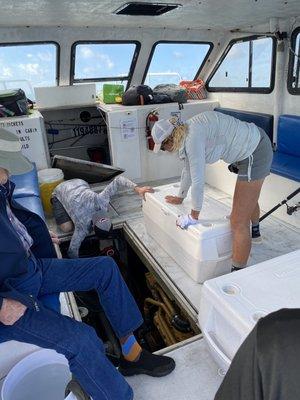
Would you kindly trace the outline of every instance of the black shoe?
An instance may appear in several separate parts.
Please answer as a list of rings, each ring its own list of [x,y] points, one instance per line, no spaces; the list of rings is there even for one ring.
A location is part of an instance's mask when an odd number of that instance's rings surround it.
[[[145,374],[154,377],[161,377],[165,376],[169,374],[174,370],[175,366],[175,362],[172,358],[165,356],[156,355],[149,352],[143,349],[140,356],[139,360],[135,362],[130,362],[124,359],[121,359],[119,368],[119,372],[124,376],[130,376],[140,374]]]

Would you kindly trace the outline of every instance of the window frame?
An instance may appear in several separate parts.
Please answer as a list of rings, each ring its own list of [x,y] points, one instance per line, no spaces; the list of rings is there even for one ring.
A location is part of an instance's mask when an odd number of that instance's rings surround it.
[[[155,50],[157,45],[162,44],[160,43],[167,44],[200,44],[209,45],[209,49],[206,55],[198,69],[193,79],[194,81],[200,75],[201,71],[210,55],[214,47],[214,46],[213,42],[199,41],[182,41],[174,40],[176,41],[168,40],[162,40],[155,42],[152,46],[151,50],[146,66],[142,80],[142,85],[145,81],[150,67]]]
[[[75,83],[88,83],[99,82],[120,81],[127,81],[127,85],[125,89],[126,91],[130,85],[139,55],[140,54],[141,44],[139,41],[131,40],[85,40],[81,41],[77,41],[72,44],[71,49],[71,56],[70,79],[70,85],[73,85]],[[136,45],[135,49],[129,69],[128,76],[116,77],[93,78],[93,79],[88,78],[80,79],[75,79],[74,74],[75,76],[75,63],[76,45],[85,45],[87,44],[134,44]]]
[[[288,69],[287,88],[288,92],[292,95],[300,95],[300,87],[296,88],[292,88],[293,78],[293,72],[294,64],[296,57],[290,50],[289,53],[289,60]],[[294,52],[295,51],[296,45],[296,40],[299,33],[300,36],[300,26],[299,26],[293,30],[291,37],[291,48]],[[299,84],[300,82],[300,70],[299,72]],[[300,62],[299,60],[299,64],[300,66]],[[300,57],[300,52],[299,55]]]
[[[59,86],[60,80],[60,54],[61,50],[60,45],[58,42],[54,41],[28,41],[24,42],[6,42],[4,43],[0,42],[0,47],[18,46],[22,46],[27,45],[27,46],[32,45],[36,45],[51,44],[55,45],[56,49],[56,71],[55,76],[56,86]]]
[[[206,86],[207,92],[230,92],[253,93],[270,94],[274,90],[275,82],[276,58],[276,53],[277,41],[274,35],[253,35],[252,36],[244,37],[231,40],[228,44],[225,50],[218,61],[214,67],[207,80]],[[249,65],[248,69],[249,73],[249,85],[252,84],[252,63],[253,45],[250,44],[257,39],[270,38],[272,39],[272,58],[271,63],[270,86],[268,87],[210,87],[210,82],[234,44],[239,43],[246,42],[250,42],[249,49]]]

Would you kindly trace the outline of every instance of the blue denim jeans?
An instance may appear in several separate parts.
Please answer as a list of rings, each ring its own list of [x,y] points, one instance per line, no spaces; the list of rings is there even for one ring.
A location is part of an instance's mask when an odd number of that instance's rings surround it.
[[[44,348],[53,349],[62,354],[68,359],[71,372],[74,374],[85,390],[94,400],[129,400],[133,398],[132,390],[123,377],[105,356],[103,345],[93,328],[50,310],[39,304],[39,311],[28,308],[24,315],[13,326],[6,326],[0,323],[0,340],[14,340],[34,344]],[[42,282],[39,296],[60,292],[97,290],[101,303],[114,330],[119,338],[124,337],[138,328],[142,323],[142,317],[134,300],[121,276],[118,268],[113,259],[108,257],[99,257],[84,259],[40,259],[36,260],[42,273]]]

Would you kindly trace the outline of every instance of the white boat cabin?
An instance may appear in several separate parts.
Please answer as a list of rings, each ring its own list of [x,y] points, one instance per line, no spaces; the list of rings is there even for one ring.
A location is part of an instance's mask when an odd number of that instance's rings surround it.
[[[87,174],[95,191],[101,191],[109,180],[121,172],[135,182],[154,186],[177,185],[183,165],[176,154],[155,154],[150,147],[149,132],[157,119],[179,116],[183,121],[203,111],[215,110],[255,124],[265,130],[273,144],[274,154],[271,174],[266,178],[259,201],[262,215],[273,210],[261,223],[263,244],[252,246],[249,264],[287,265],[299,270],[300,260],[300,0],[184,0],[172,2],[148,0],[127,1],[87,0],[0,0],[0,126],[19,134],[23,152],[36,165],[37,171],[52,167],[63,169],[66,179],[84,176],[87,163],[81,164],[81,160],[100,164],[101,179]],[[218,315],[218,332],[210,344],[203,338],[202,307],[208,312],[203,299],[209,290],[193,280],[182,268],[180,256],[172,258],[147,230],[140,197],[130,192],[121,192],[111,200],[110,211],[115,235],[113,239],[99,240],[93,233],[86,238],[81,248],[80,256],[114,255],[122,269],[128,285],[145,316],[147,328],[139,332],[140,342],[152,351],[170,354],[176,359],[177,368],[170,376],[157,380],[142,375],[127,379],[134,389],[136,400],[212,400],[224,376],[224,369],[213,354],[214,350],[225,359],[233,358],[226,351],[228,338],[222,342],[222,327],[229,329],[229,317]],[[146,85],[153,89],[160,84],[176,84],[197,79],[201,88],[184,103],[170,102],[135,105],[122,105],[122,93],[134,85]],[[60,296],[62,313],[93,325],[106,344],[110,357],[117,363],[119,350],[102,314],[93,312],[93,297],[87,293],[67,293]],[[227,164],[219,161],[206,167],[205,203],[208,209],[222,210],[223,216],[230,215],[236,175],[228,171]],[[65,257],[71,236],[59,230],[52,215],[43,210],[36,175],[30,184],[33,192],[19,191],[16,201],[44,217],[49,227],[59,235],[61,244],[56,249],[58,257]],[[16,363],[38,348],[15,342],[0,342],[0,386]],[[10,116],[1,102],[7,92],[21,88],[32,102],[29,115]],[[180,316],[180,324],[172,323],[162,310],[150,304],[157,285],[171,311]],[[249,331],[259,317],[274,310],[258,287],[262,296],[259,309],[252,311],[253,320],[249,325]],[[287,296],[280,305],[300,307],[300,298],[291,304]],[[225,281],[230,295],[235,287]]]

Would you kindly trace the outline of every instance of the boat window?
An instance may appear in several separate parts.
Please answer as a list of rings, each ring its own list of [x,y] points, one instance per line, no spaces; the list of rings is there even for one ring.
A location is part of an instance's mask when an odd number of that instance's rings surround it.
[[[29,43],[10,43],[0,44],[0,90],[13,89],[22,88],[25,92],[27,97],[32,100],[35,101],[34,87],[58,86],[59,44],[52,42],[45,42],[41,43],[35,42]]]
[[[220,91],[255,92],[269,93],[273,90],[274,82],[274,68],[275,46],[276,42],[274,38],[268,37],[254,37],[231,42],[219,61],[208,80],[208,89],[211,91]]]
[[[185,80],[192,80],[199,76],[201,70],[213,47],[212,43],[194,42],[157,42],[153,47],[143,81],[152,88],[159,84],[179,84],[180,81]]]
[[[291,41],[290,53],[289,64],[288,88],[290,93],[295,95],[300,93],[300,27],[296,28],[292,34]]]
[[[125,89],[129,85],[139,52],[140,46],[140,42],[75,42],[72,47],[71,83],[79,83],[96,82],[97,90],[101,91],[104,83],[112,83],[123,84]]]

